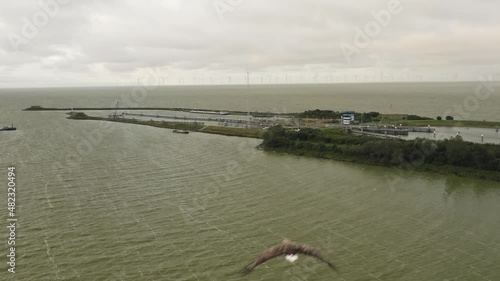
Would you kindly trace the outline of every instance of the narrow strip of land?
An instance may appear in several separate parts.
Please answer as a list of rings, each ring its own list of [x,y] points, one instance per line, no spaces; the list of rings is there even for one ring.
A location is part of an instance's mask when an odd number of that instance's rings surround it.
[[[191,113],[208,112],[215,113],[220,112],[222,116],[227,115],[240,115],[244,116],[248,115],[257,120],[260,118],[276,118],[274,117],[293,119],[293,125],[297,127],[323,127],[327,124],[333,124],[338,123],[341,113],[329,110],[321,110],[307,111],[300,113],[289,113],[255,112],[233,111],[208,109],[180,108],[158,107],[122,107],[118,108],[108,107],[99,107],[47,108],[39,106],[32,106],[23,110],[25,111],[118,111],[123,112],[144,110],[142,111],[169,111]],[[362,124],[370,124],[389,125],[409,127],[425,127],[429,126],[436,127],[459,127],[482,128],[493,128],[500,129],[500,121],[461,120],[457,120],[442,118],[441,120],[432,118],[406,114],[383,114],[376,112],[369,112],[367,113],[356,113],[356,120]],[[401,118],[394,118],[394,116],[401,116]]]
[[[161,128],[183,130],[213,134],[242,137],[257,138],[262,138],[264,130],[257,128],[245,128],[225,127],[205,125],[198,122],[178,122],[156,121],[150,121],[122,118],[108,118],[89,116],[83,113],[78,113],[76,114],[72,114],[67,118],[77,120],[89,120],[106,121],[131,124],[144,125]]]

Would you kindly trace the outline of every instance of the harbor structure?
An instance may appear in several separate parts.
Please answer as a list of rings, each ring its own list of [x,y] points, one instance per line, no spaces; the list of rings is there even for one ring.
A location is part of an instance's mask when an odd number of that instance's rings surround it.
[[[343,126],[344,125],[350,125],[355,123],[355,111],[344,111],[341,116]]]

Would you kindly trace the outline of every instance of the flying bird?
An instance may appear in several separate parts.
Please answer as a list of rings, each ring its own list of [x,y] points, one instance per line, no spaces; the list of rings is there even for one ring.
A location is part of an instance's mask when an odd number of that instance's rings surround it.
[[[243,273],[246,274],[250,273],[254,268],[267,261],[276,257],[285,256],[285,259],[290,262],[294,262],[298,258],[297,254],[302,254],[314,257],[327,264],[333,269],[337,271],[336,267],[328,260],[323,257],[318,250],[312,247],[301,244],[295,243],[285,239],[282,243],[274,247],[267,249],[258,255],[255,260],[243,269]]]

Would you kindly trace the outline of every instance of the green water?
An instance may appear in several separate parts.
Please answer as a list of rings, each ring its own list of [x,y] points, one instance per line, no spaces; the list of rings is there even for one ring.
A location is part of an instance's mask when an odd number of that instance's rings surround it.
[[[174,134],[169,130],[125,124],[67,120],[63,112],[20,112],[22,108],[35,104],[46,106],[94,106],[106,103],[111,104],[116,96],[128,93],[126,88],[108,88],[95,95],[89,89],[25,90],[2,90],[0,94],[0,124],[15,122],[18,131],[0,133],[1,181],[6,182],[8,165],[17,167],[17,214],[18,218],[16,274],[7,273],[7,227],[2,227],[2,280],[359,280],[500,280],[500,219],[500,191],[498,183],[430,174],[268,153],[254,149],[259,140],[194,133],[188,135]],[[279,242],[284,238],[309,244],[318,248],[340,268],[339,275],[312,258],[302,257],[292,265],[280,258],[268,262],[245,277],[238,272],[260,251]],[[179,93],[163,93],[157,89],[141,102],[145,105],[171,105],[168,100],[175,100],[175,106],[210,108],[242,109],[246,107],[245,93],[230,100],[227,92],[184,90]],[[296,93],[288,98],[281,87],[275,95],[256,94],[250,101],[251,106],[265,111],[285,104],[290,112],[312,105],[328,105],[330,98],[320,93]],[[5,205],[1,220],[7,225],[5,183],[0,199]],[[486,114],[494,120],[495,110],[484,104]],[[355,100],[338,107],[355,107]],[[407,99],[418,99],[418,94]]]

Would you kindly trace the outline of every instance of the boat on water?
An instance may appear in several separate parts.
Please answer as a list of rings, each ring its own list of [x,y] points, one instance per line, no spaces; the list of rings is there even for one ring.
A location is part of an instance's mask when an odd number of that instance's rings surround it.
[[[185,130],[180,130],[174,129],[173,131],[174,133],[185,134],[189,134],[189,131]]]
[[[203,111],[193,110],[189,112],[192,112],[190,113],[206,114],[225,115],[229,115],[229,112],[225,111]]]
[[[16,130],[16,127],[13,126],[13,124],[9,127],[0,127],[0,131],[7,131]]]

